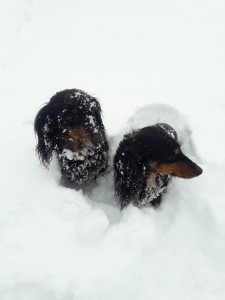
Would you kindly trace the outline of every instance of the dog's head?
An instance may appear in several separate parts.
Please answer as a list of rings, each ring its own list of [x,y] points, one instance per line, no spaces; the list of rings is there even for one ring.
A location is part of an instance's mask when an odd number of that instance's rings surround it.
[[[91,148],[101,147],[102,143],[106,143],[105,131],[101,117],[101,108],[97,99],[80,90],[74,89],[66,90],[56,93],[50,100],[38,113],[35,120],[35,128],[38,138],[38,143],[36,149],[43,164],[48,165],[51,159],[53,150],[60,151],[65,148],[74,151],[81,151],[84,147]]]
[[[145,127],[139,131],[135,139],[135,142],[142,145],[141,149],[145,149],[144,152],[145,162],[151,173],[160,174],[171,175],[183,178],[192,178],[198,176],[202,173],[202,169],[182,152],[179,142],[178,142],[176,133],[174,129],[168,125],[160,123],[154,126]]]

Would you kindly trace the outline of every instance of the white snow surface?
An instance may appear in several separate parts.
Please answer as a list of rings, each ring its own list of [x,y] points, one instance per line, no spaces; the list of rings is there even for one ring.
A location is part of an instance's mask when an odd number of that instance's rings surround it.
[[[126,1],[83,0],[46,1],[34,0],[1,0],[0,7],[0,83],[1,116],[0,121],[1,150],[0,245],[0,300],[7,300],[159,300],[190,300],[225,300],[225,158],[224,154],[225,140],[225,4],[224,0],[194,0],[184,1],[172,0]],[[82,89],[100,100],[103,111],[103,118],[110,141],[112,157],[123,134],[133,129],[160,122],[167,122],[176,129],[185,153],[205,170],[201,176],[190,180],[172,179],[160,209],[129,207],[120,212],[114,196],[112,171],[98,179],[96,187],[85,193],[60,186],[60,170],[54,158],[49,170],[40,165],[35,150],[36,141],[33,129],[34,117],[43,104],[56,92],[66,88]]]

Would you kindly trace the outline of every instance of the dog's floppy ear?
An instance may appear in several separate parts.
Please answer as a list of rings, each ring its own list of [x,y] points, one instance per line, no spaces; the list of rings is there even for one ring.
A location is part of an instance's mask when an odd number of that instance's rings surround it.
[[[53,121],[51,118],[49,110],[49,104],[46,104],[38,113],[36,116],[34,124],[34,129],[36,133],[38,138],[38,142],[36,148],[39,158],[43,165],[47,167],[52,157],[52,153],[54,148],[54,140],[52,134],[52,125]]]
[[[95,116],[96,120],[100,127],[102,131],[105,131],[104,126],[103,124],[101,115],[102,113],[101,107],[99,101],[95,98],[93,98],[92,101],[92,110]]]

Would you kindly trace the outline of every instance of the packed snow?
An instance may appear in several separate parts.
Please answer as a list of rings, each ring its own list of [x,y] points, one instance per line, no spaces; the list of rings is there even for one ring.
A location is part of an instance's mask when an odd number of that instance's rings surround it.
[[[165,300],[183,299],[192,300],[225,300],[225,186],[224,182],[225,164],[224,148],[225,144],[225,35],[225,2],[221,0],[200,0],[180,1],[176,0],[122,1],[86,0],[80,1],[0,0],[0,36],[1,46],[0,65],[1,87],[0,91],[1,111],[0,125],[1,147],[0,248],[0,300],[7,300]],[[111,145],[111,161],[123,134],[133,129],[165,121],[176,129],[184,153],[203,168],[203,175],[189,180],[173,178],[164,197],[162,205],[156,210],[150,207],[140,209],[130,206],[120,212],[115,199],[112,168],[89,189],[83,192],[60,185],[60,171],[57,161],[54,157],[48,170],[41,165],[35,152],[36,141],[33,128],[35,115],[54,93],[66,88],[79,88],[98,98],[103,110],[103,119]]]

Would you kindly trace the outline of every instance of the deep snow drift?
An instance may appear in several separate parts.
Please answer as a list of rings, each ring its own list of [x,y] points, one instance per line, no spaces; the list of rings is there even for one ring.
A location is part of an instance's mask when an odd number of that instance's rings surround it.
[[[1,119],[0,134],[2,142],[1,150],[0,244],[0,300],[88,300],[134,300],[214,299],[223,300],[225,296],[225,206],[224,196],[225,96],[224,84],[225,76],[224,1],[190,1],[186,3],[174,0],[169,3],[165,1],[124,2],[118,1],[52,1],[25,0],[18,2],[1,1],[0,29],[1,37]],[[60,171],[54,158],[49,170],[41,166],[35,153],[35,139],[33,125],[35,115],[40,108],[56,91],[72,87],[83,89],[100,99],[104,113],[104,121],[110,140],[112,157],[123,134],[134,128],[138,128],[158,122],[167,122],[175,128],[181,141],[183,152],[203,168],[203,175],[189,180],[173,178],[160,209],[146,208],[140,209],[130,206],[121,212],[118,208],[114,195],[112,170],[97,180],[97,185],[85,193],[60,186]]]

